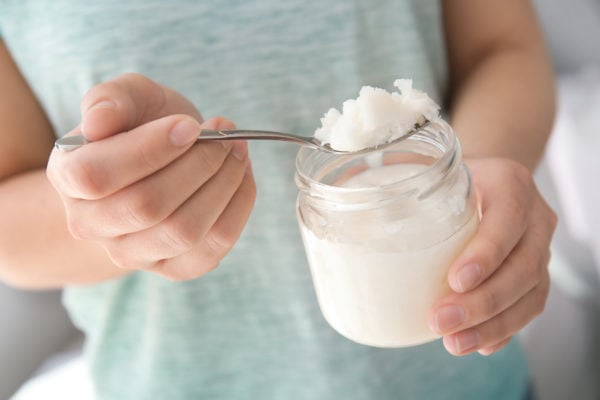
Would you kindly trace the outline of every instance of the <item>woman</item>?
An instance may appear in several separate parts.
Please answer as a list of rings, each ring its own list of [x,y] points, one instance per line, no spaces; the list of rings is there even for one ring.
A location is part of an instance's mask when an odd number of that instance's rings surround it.
[[[87,333],[86,354],[97,398],[202,398],[369,399],[402,398],[427,399],[521,399],[527,395],[527,372],[520,350],[509,338],[543,309],[549,280],[546,268],[555,217],[538,193],[530,175],[542,152],[553,116],[553,82],[543,43],[530,3],[517,0],[484,5],[474,0],[437,1],[331,2],[237,2],[165,4],[153,1],[85,5],[65,0],[39,4],[1,2],[0,22],[3,38],[1,57],[1,218],[3,228],[0,270],[4,280],[21,287],[67,287],[65,301],[75,323]],[[324,323],[318,311],[294,217],[293,146],[265,143],[205,143],[192,145],[200,128],[231,128],[230,120],[208,116],[225,115],[239,126],[311,133],[323,111],[351,96],[364,84],[386,87],[397,77],[413,78],[416,87],[447,103],[450,120],[460,139],[481,201],[482,219],[477,235],[452,265],[448,278],[454,292],[431,310],[431,329],[444,336],[445,352],[439,342],[408,349],[384,350],[352,344],[335,333]],[[44,173],[55,135],[82,132],[95,143],[71,153],[53,152]],[[75,107],[81,97],[81,116]]]

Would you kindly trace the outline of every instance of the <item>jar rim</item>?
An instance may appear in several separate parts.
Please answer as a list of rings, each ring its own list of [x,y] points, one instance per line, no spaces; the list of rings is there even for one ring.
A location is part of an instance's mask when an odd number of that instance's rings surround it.
[[[392,191],[396,194],[407,193],[412,193],[423,181],[432,182],[436,181],[435,177],[442,179],[453,170],[456,165],[461,163],[460,145],[450,125],[440,118],[417,130],[414,134],[407,138],[380,150],[358,155],[347,154],[343,155],[328,153],[304,147],[299,150],[296,157],[296,183],[300,191],[310,191],[312,196],[323,197],[338,193],[342,199],[353,194],[359,194],[365,196],[373,195],[383,192]],[[365,159],[374,154],[382,154],[400,149],[410,143],[410,141],[424,143],[439,151],[441,155],[423,169],[391,183],[369,187],[348,187],[332,185],[323,182],[314,177],[326,167],[335,164],[342,165],[351,161]],[[310,164],[320,161],[324,164],[314,172],[306,171]]]

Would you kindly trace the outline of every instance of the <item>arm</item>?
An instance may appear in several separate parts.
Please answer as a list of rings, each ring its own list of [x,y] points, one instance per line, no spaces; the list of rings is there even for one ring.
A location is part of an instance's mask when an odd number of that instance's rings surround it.
[[[512,336],[543,310],[550,284],[547,267],[550,255],[549,247],[557,218],[539,194],[531,174],[542,154],[551,127],[554,110],[554,85],[550,66],[542,38],[531,5],[526,0],[509,0],[501,2],[482,2],[475,0],[448,0],[443,3],[452,87],[450,99],[451,121],[462,143],[466,162],[470,168],[475,189],[480,197],[481,221],[477,234],[450,268],[448,279],[454,293],[440,300],[431,312],[430,323],[433,330],[444,336],[444,344],[450,353],[461,356],[478,350],[481,354],[491,354],[506,345]]]
[[[2,123],[0,137],[0,278],[11,285],[32,288],[60,287],[66,284],[94,282],[122,275],[125,271],[114,266],[101,248],[96,245],[75,240],[67,231],[64,209],[58,195],[47,180],[45,172],[46,164],[53,145],[54,133],[42,109],[12,60],[5,45],[0,41],[0,85],[3,89],[0,98],[0,119]]]
[[[555,93],[553,73],[541,32],[533,9],[528,0],[511,0],[499,2],[484,2],[469,0],[443,1],[451,86],[450,96],[451,122],[461,140],[466,157],[505,157],[515,160],[533,170],[542,155],[552,125],[555,108]]]

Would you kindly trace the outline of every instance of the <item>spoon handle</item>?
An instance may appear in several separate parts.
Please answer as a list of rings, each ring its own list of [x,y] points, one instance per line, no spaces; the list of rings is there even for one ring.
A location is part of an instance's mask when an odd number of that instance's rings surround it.
[[[256,130],[222,130],[202,129],[198,138],[198,140],[210,139],[233,140],[241,139],[246,140],[252,140],[256,139],[263,140],[279,140],[295,142],[297,143],[310,145],[312,138],[296,135],[295,134],[272,131]]]
[[[289,141],[313,147],[318,145],[312,141],[313,138],[286,133],[272,131],[252,130],[224,130],[202,129],[197,140],[232,140],[276,140]],[[58,139],[55,143],[56,148],[63,151],[72,151],[86,144],[91,143],[82,135],[76,135],[72,136],[65,136]]]

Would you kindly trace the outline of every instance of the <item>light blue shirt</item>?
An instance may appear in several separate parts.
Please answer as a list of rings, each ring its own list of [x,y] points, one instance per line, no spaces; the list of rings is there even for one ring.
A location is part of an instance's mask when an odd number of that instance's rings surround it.
[[[87,333],[86,355],[99,399],[445,399],[520,399],[526,390],[527,370],[519,348],[514,342],[493,356],[451,357],[439,341],[408,349],[378,349],[349,342],[326,324],[318,308],[295,218],[294,158],[297,148],[291,144],[262,142],[249,145],[259,193],[255,208],[240,240],[216,270],[194,281],[174,283],[143,271],[118,280],[92,286],[68,288],[64,300],[76,324]],[[311,135],[325,110],[357,95],[360,87],[366,84],[390,89],[395,78],[412,78],[416,86],[441,101],[447,79],[438,1],[287,0],[141,1],[0,0],[0,27],[2,36],[60,136],[79,123],[79,100],[91,86],[125,72],[139,72],[185,94],[206,117],[224,115],[241,127],[276,129]]]

